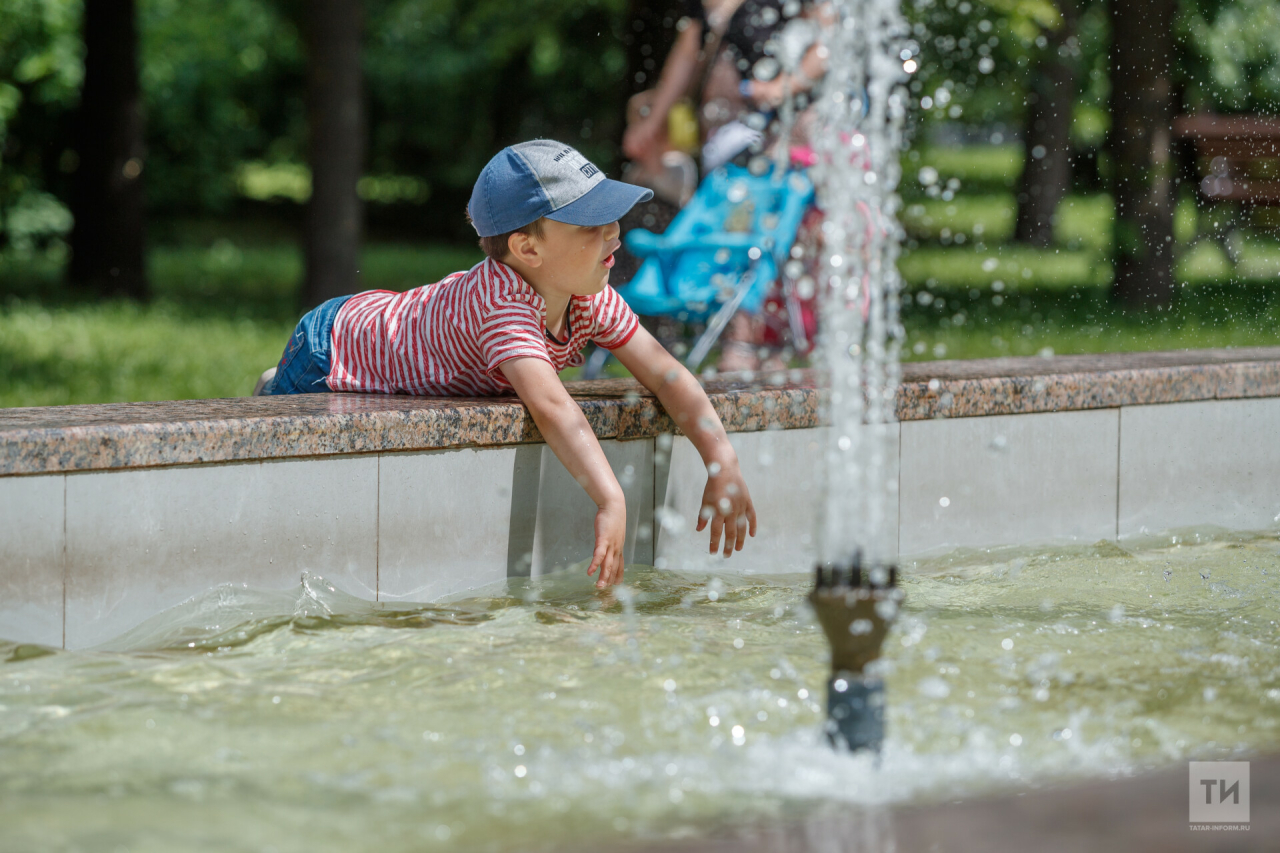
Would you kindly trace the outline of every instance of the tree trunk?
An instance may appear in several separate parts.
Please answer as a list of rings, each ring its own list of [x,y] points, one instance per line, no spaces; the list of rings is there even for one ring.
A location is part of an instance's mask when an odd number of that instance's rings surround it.
[[[1177,0],[1108,0],[1112,32],[1111,67],[1111,129],[1107,145],[1112,161],[1112,192],[1115,204],[1114,251],[1115,280],[1112,294],[1126,307],[1145,308],[1170,305],[1173,298],[1173,232],[1175,163],[1172,154],[1172,123],[1175,91],[1169,76],[1174,52],[1173,29]]]
[[[137,60],[137,32],[134,0],[87,0],[84,5],[83,29],[85,48],[84,79],[75,127],[75,145],[79,162],[73,181],[71,201],[74,225],[71,237],[72,256],[68,272],[71,284],[108,296],[119,295],[140,299],[148,296],[144,254],[144,196],[143,191],[144,139]]]
[[[1053,241],[1055,213],[1058,205],[1070,188],[1072,174],[1070,135],[1077,74],[1073,40],[1077,32],[1078,11],[1076,0],[1061,0],[1059,5],[1062,19],[1059,29],[1047,34],[1048,41],[1032,71],[1024,136],[1025,146],[1024,164],[1019,195],[1015,237],[1016,241],[1042,247],[1048,247]]]
[[[365,138],[362,73],[360,64],[363,17],[360,0],[310,0],[303,13],[307,50],[306,94],[309,129],[309,161],[312,177],[312,191],[306,214],[304,234],[305,270],[304,301],[309,308],[327,299],[358,291],[358,267],[362,233],[363,208],[356,189],[363,169]]]

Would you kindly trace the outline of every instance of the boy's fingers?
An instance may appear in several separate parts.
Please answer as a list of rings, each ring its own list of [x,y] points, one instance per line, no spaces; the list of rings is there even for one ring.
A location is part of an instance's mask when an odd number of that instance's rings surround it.
[[[756,535],[757,523],[757,519],[753,504],[749,502],[747,508],[747,518],[749,522],[749,528],[750,536],[754,537]]]
[[[703,506],[700,510],[697,525],[695,529],[698,532],[702,531],[707,525],[708,521],[711,517],[709,510],[712,509],[708,506]]]
[[[724,525],[723,519],[720,515],[716,515],[711,519],[710,544],[709,553],[714,554],[719,550],[721,536]]]
[[[741,551],[745,543],[748,529],[748,518],[745,516],[740,516],[737,521],[737,530],[738,534],[736,544],[734,550]]]
[[[723,553],[726,558],[731,556],[738,537],[738,533],[736,519],[731,517],[725,519],[724,526],[725,536]]]
[[[623,570],[623,562],[620,553],[612,553],[608,561],[608,568],[607,577],[603,580],[606,586],[617,584],[621,581]]]
[[[615,570],[616,559],[611,549],[606,548],[601,552],[600,559],[599,576],[596,584],[597,588],[605,588],[613,583],[613,577]]]
[[[599,570],[603,578],[605,561],[607,554],[607,549],[603,546],[596,549],[593,553],[592,560],[587,571],[588,576],[592,576]]]

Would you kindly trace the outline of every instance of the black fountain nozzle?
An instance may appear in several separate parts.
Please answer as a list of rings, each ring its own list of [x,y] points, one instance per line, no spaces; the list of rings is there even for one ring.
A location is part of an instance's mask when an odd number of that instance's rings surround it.
[[[866,668],[880,657],[881,648],[902,597],[895,566],[864,566],[860,552],[846,565],[823,564],[817,565],[815,587],[809,599],[832,648],[832,674],[828,684],[828,734],[834,746],[844,746],[852,751],[864,749],[878,750],[884,737],[884,682]]]

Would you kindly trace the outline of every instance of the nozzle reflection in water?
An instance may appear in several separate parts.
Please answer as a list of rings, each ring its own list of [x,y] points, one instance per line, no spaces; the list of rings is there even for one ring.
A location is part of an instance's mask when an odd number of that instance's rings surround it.
[[[863,568],[858,556],[849,567],[817,566],[815,587],[809,598],[832,651],[831,676],[828,682],[828,710],[827,733],[833,745],[854,751],[864,749],[878,750],[884,738],[884,685],[873,665],[878,658],[890,625],[897,613],[903,594],[897,583],[897,570],[893,567]]]

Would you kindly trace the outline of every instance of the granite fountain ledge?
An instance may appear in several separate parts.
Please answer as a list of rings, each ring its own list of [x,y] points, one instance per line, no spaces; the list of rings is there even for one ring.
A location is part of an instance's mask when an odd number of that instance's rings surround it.
[[[543,440],[524,406],[515,398],[449,399],[373,395],[325,394],[307,396],[9,409],[0,411],[0,476],[154,467],[207,463],[534,443]],[[910,363],[903,366],[903,383],[897,404],[898,418],[903,421],[1113,408],[1125,406],[1224,399],[1280,397],[1280,347],[1264,348]],[[810,371],[792,371],[771,381],[708,380],[705,387],[730,432],[811,428],[822,425],[821,397]],[[598,437],[628,441],[678,431],[654,398],[631,380],[568,383]]]

